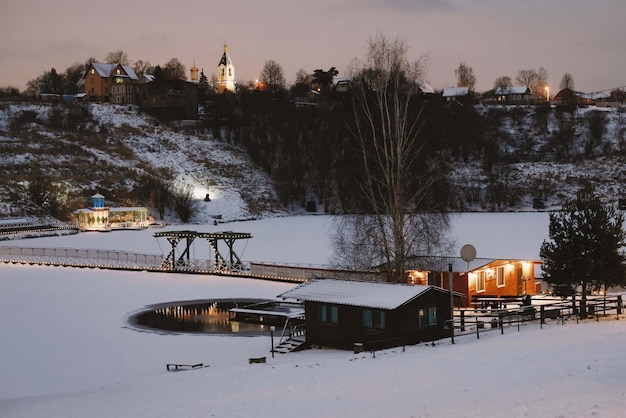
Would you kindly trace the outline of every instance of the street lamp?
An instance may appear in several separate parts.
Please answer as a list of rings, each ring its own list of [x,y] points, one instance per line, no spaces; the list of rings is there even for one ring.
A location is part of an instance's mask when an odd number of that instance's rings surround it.
[[[549,86],[545,86],[544,89],[546,92],[546,101],[549,102],[550,100],[550,90]]]
[[[275,326],[270,326],[271,340],[271,353],[273,359],[274,357],[274,339],[273,335],[275,330]]]

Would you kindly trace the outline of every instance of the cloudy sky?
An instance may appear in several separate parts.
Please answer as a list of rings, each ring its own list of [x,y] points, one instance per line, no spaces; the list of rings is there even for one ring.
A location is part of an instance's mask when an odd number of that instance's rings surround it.
[[[299,68],[311,72],[318,68],[327,69],[334,66],[344,76],[351,59],[364,57],[368,39],[380,33],[391,39],[404,39],[410,47],[409,58],[415,60],[423,55],[429,57],[430,65],[427,80],[437,89],[453,86],[456,80],[454,70],[462,61],[472,67],[477,79],[476,91],[491,89],[497,77],[506,75],[514,79],[519,70],[546,68],[553,93],[565,72],[572,74],[576,90],[588,92],[626,86],[626,0],[332,0],[301,1],[287,0],[237,1],[180,0],[176,1],[144,0],[95,2],[72,0],[0,0],[0,87],[13,86],[23,89],[28,81],[53,68],[60,72],[76,62],[83,62],[91,57],[101,60],[111,51],[124,50],[131,61],[144,60],[154,64],[163,64],[175,57],[189,69],[195,63],[209,77],[215,73],[225,42],[235,66],[237,82],[245,82],[257,78],[265,62],[272,58],[282,66],[288,83],[292,83]]]

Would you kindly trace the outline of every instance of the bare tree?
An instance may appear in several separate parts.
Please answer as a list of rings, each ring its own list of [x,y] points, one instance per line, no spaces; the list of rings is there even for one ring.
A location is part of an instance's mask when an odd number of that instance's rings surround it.
[[[310,91],[311,87],[311,83],[313,79],[312,75],[307,73],[304,69],[300,69],[296,74],[296,79],[294,84],[291,89],[291,93],[295,96],[304,96]]]
[[[154,68],[149,61],[137,60],[133,66],[133,70],[137,76],[141,79],[143,75],[151,74],[154,70]]]
[[[311,78],[312,78],[310,74],[305,71],[304,69],[300,69],[296,74],[295,84],[304,84],[310,82]]]
[[[266,87],[271,93],[275,93],[283,91],[285,88],[285,83],[284,73],[282,67],[276,61],[272,60],[268,60],[264,65],[260,75],[260,80]]]
[[[379,265],[391,281],[403,281],[410,256],[422,254],[431,255],[440,248],[447,222],[445,215],[434,215],[421,212],[427,193],[434,181],[433,169],[424,153],[425,140],[420,134],[422,123],[422,107],[415,99],[418,93],[418,85],[427,70],[427,60],[423,56],[413,63],[407,60],[408,45],[402,40],[389,41],[382,35],[378,35],[373,39],[369,39],[367,57],[364,63],[355,62],[353,70],[354,92],[354,118],[353,133],[359,145],[364,176],[361,185],[361,192],[369,207],[368,214],[346,216],[338,227],[334,239],[338,263],[346,267],[361,269]],[[427,233],[436,222],[437,233]]]
[[[185,80],[187,79],[186,74],[186,69],[184,65],[176,58],[172,58],[164,65],[163,69],[168,79],[180,79]]]
[[[471,90],[473,90],[476,82],[476,78],[472,68],[463,62],[462,62],[456,70],[455,68],[455,73],[457,80],[457,87],[467,87]]]
[[[561,90],[566,89],[574,90],[574,83],[573,76],[569,73],[565,73],[562,77],[559,86]]]
[[[542,67],[537,70],[533,69],[525,70],[520,70],[516,78],[517,84],[528,87],[532,93],[537,94],[541,94],[543,90],[547,84],[548,76],[548,71]]]
[[[494,83],[494,87],[495,89],[512,87],[513,85],[512,79],[508,76],[501,76],[496,79]]]
[[[121,50],[118,50],[113,52],[109,52],[105,58],[104,61],[109,64],[115,64],[127,65],[131,64],[126,53]]]

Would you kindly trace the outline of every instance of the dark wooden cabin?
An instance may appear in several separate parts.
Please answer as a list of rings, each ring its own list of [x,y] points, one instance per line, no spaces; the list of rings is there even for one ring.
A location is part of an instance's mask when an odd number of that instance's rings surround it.
[[[331,279],[312,279],[278,296],[285,299],[293,299],[304,302],[305,310],[305,324],[307,345],[311,347],[331,347],[345,349],[351,349],[360,344],[367,350],[392,347],[440,339],[449,335],[445,326],[450,317],[450,296],[448,292],[435,286],[413,285]]]

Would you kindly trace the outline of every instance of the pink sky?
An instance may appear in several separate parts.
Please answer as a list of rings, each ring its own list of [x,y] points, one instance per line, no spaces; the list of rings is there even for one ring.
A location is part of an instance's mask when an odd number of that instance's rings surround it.
[[[405,39],[410,47],[409,58],[415,60],[422,54],[430,58],[430,69],[426,79],[438,90],[456,83],[454,71],[462,61],[472,67],[477,78],[476,91],[491,89],[496,78],[505,74],[514,79],[519,70],[543,67],[548,70],[551,89],[554,94],[564,73],[571,73],[577,90],[589,92],[626,86],[626,57],[624,51],[626,4],[623,0],[471,0],[320,0],[308,2],[274,0],[254,1],[226,1],[184,0],[178,1],[112,0],[101,4],[74,0],[0,0],[0,87],[13,86],[24,89],[28,81],[53,68],[60,72],[76,62],[83,62],[91,57],[101,60],[111,51],[122,49],[132,61],[141,60],[163,65],[174,56],[189,69],[195,63],[209,77],[215,73],[225,41],[235,66],[237,82],[257,79],[265,61],[272,59],[282,65],[287,83],[292,83],[298,70],[311,71],[336,67],[344,76],[351,59],[363,57],[368,39],[379,32],[392,39]]]

